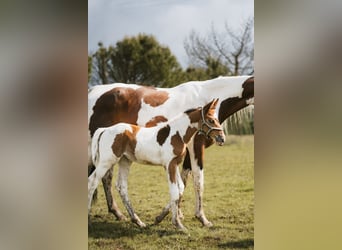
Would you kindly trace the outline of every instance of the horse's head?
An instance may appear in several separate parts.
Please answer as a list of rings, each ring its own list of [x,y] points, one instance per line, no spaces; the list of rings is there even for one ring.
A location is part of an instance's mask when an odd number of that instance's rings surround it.
[[[215,99],[209,103],[202,108],[201,111],[201,119],[199,123],[199,134],[202,134],[209,138],[211,138],[215,140],[218,145],[222,146],[224,143],[225,139],[225,135],[221,126],[218,120],[215,116],[215,112],[216,106],[218,102],[218,99]]]
[[[219,120],[221,123],[227,119],[230,116],[236,112],[248,106],[249,105],[254,105],[254,76],[251,76],[243,82],[242,86],[242,91],[241,96],[230,97],[226,99],[222,100],[219,108],[218,115]]]

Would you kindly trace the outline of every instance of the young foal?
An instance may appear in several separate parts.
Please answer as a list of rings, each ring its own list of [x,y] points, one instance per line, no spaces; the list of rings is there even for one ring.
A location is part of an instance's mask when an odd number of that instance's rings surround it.
[[[96,167],[95,171],[88,177],[88,210],[90,211],[92,196],[99,182],[108,170],[117,163],[119,162],[119,172],[116,186],[119,192],[123,202],[133,222],[142,227],[146,226],[135,213],[131,205],[128,197],[127,182],[129,168],[133,161],[135,162],[146,163],[153,165],[163,165],[167,173],[171,200],[172,222],[178,229],[185,230],[180,220],[178,212],[178,204],[181,196],[184,190],[184,186],[179,173],[178,165],[182,160],[186,151],[186,145],[197,131],[204,134],[208,137],[215,139],[219,146],[224,144],[225,136],[219,122],[214,116],[218,99],[215,99],[203,108],[189,110],[170,121],[151,128],[141,127],[125,123],[120,123],[110,127],[97,129],[92,140],[92,150],[93,162]]]

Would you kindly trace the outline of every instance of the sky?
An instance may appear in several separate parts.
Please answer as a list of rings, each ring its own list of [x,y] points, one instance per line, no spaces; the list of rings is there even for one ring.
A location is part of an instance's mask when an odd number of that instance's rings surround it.
[[[218,32],[224,31],[225,23],[233,29],[238,29],[248,17],[254,16],[254,0],[139,0],[88,0],[88,49],[89,53],[95,52],[98,48],[97,43],[101,40],[105,46],[114,45],[117,41],[121,40],[126,36],[134,36],[140,33],[153,34],[161,44],[169,47],[171,51],[176,57],[179,63],[185,68],[188,64],[187,57],[184,47],[184,41],[193,29],[202,35],[207,35],[213,25]]]

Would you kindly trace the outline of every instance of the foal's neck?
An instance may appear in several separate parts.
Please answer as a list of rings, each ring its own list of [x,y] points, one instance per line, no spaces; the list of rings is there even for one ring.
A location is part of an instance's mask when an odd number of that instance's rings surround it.
[[[201,119],[201,114],[202,110],[201,109],[197,109],[197,110],[185,112],[178,118],[173,121],[170,125],[173,125],[176,131],[178,131],[180,136],[182,137],[182,141],[186,144],[190,141],[193,135],[198,131],[199,127],[199,122]]]

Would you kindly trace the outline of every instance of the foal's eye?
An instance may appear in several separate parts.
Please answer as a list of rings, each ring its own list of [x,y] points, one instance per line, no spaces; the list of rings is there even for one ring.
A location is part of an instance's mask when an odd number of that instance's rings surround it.
[[[212,119],[207,120],[210,122],[208,123],[214,123],[214,120]]]

